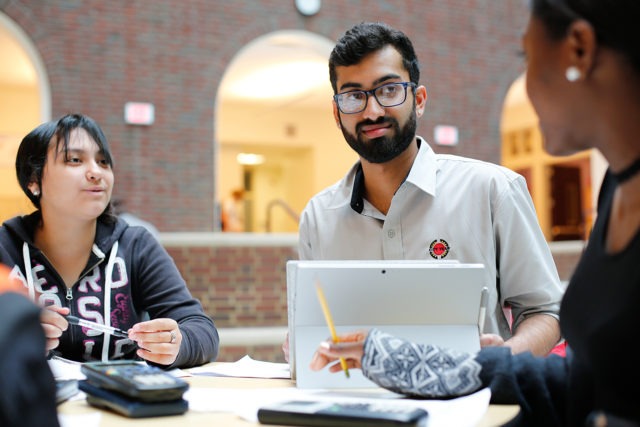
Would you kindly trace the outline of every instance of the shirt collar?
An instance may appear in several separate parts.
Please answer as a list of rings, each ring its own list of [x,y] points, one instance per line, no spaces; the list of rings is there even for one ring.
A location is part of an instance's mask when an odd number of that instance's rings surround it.
[[[409,182],[431,196],[436,196],[436,192],[437,174],[439,170],[439,166],[436,154],[426,141],[422,138],[418,136],[419,150],[408,176],[405,182]]]
[[[405,181],[414,185],[429,195],[436,196],[436,177],[438,169],[436,155],[424,139],[418,136],[417,139],[419,147],[418,153],[416,157],[409,173]],[[364,185],[365,179],[361,163],[359,162],[354,166],[353,175],[353,184],[350,205],[353,210],[358,213],[362,213],[364,206]]]

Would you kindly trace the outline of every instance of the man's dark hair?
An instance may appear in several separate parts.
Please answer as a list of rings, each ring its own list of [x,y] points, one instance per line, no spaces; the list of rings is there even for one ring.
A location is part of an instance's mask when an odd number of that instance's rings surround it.
[[[389,45],[394,47],[402,56],[404,68],[408,71],[411,82],[418,84],[420,75],[419,63],[410,39],[402,32],[391,27],[386,24],[377,22],[365,22],[356,25],[347,31],[337,42],[329,57],[329,67],[330,81],[335,94],[337,90],[337,83],[336,66],[349,66],[357,64],[368,55]]]

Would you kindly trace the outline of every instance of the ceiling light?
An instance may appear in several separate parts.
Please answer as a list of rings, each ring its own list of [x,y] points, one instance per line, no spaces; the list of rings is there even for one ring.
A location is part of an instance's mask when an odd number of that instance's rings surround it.
[[[251,153],[239,153],[236,158],[238,163],[242,165],[258,165],[263,164],[265,160],[263,155]]]

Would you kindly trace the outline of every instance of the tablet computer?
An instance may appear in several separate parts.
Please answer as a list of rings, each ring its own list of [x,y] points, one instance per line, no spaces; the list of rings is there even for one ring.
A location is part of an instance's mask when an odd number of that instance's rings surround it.
[[[316,282],[321,285],[338,335],[344,332],[375,327],[399,337],[473,353],[480,349],[479,339],[482,293],[487,291],[483,275],[485,267],[481,264],[467,264],[455,262],[368,260],[310,261],[291,260],[287,264],[287,286],[289,341],[289,360],[292,376],[298,388],[368,388],[377,386],[356,370],[352,370],[349,378],[342,374],[329,373],[327,369],[317,372],[311,371],[308,366],[320,342],[331,337],[316,290]]]

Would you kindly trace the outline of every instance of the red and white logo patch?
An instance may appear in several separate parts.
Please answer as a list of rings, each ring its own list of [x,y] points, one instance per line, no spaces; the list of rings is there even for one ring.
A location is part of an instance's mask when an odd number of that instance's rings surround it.
[[[448,254],[450,249],[449,244],[443,239],[435,239],[430,245],[429,249],[429,253],[433,258],[437,259],[441,259],[445,258]]]

